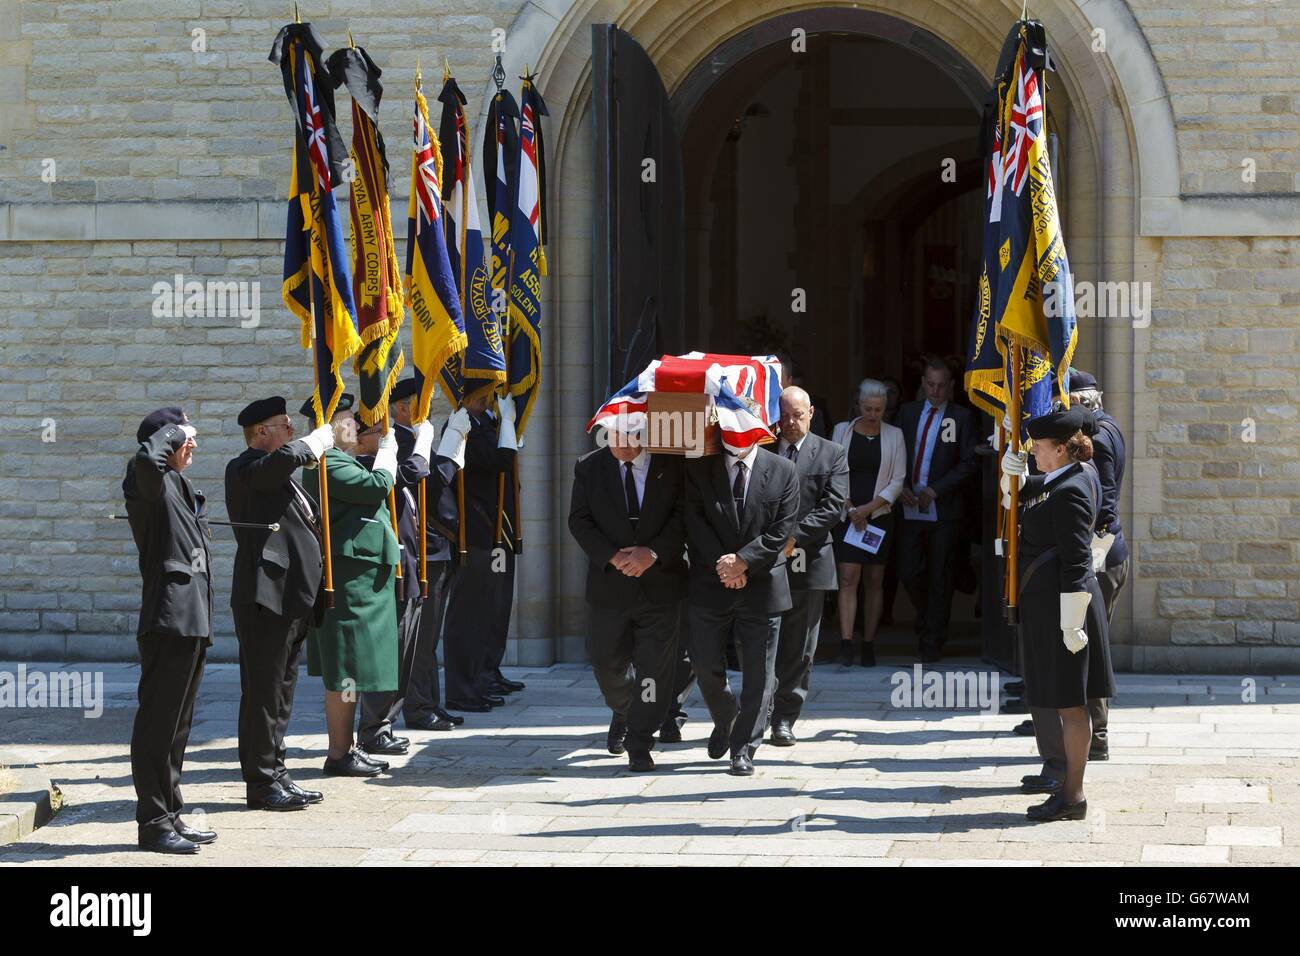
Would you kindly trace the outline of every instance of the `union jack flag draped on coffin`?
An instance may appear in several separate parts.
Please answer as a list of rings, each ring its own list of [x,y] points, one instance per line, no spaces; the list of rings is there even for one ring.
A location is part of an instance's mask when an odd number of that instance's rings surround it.
[[[322,58],[322,43],[311,24],[297,23],[284,26],[275,39],[269,59],[281,67],[285,90],[294,112],[296,131],[291,169],[282,292],[284,303],[300,319],[302,347],[314,349],[315,383],[311,399],[318,425],[329,421],[342,395],[341,366],[361,348],[344,240],[332,189],[342,182],[346,152],[334,121],[333,79]]]
[[[747,356],[693,352],[680,356],[663,355],[605,402],[588,423],[588,432],[598,425],[624,431],[645,433],[647,396],[651,392],[670,392],[703,394],[712,397],[724,443],[736,447],[746,447],[771,439],[772,426],[780,417],[780,363],[776,356]]]

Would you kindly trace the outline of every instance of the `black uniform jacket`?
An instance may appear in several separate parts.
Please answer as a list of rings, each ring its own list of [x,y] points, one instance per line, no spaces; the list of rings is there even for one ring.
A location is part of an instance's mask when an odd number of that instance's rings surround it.
[[[409,599],[418,595],[418,558],[419,554],[418,523],[418,484],[430,475],[429,462],[422,456],[414,453],[415,433],[413,429],[397,423],[392,424],[398,447],[398,468],[394,492],[397,509],[398,540],[401,547],[401,558],[405,597]],[[368,468],[373,470],[374,456],[361,456],[357,459]]]
[[[627,607],[645,600],[658,605],[676,602],[684,596],[687,567],[684,557],[685,535],[683,522],[684,472],[681,456],[652,454],[640,506],[640,517],[634,524],[629,517],[622,469],[607,446],[583,456],[576,462],[568,523],[571,533],[589,557],[585,598],[594,606],[604,608]],[[607,563],[619,549],[642,545],[654,551],[659,559],[638,578],[628,577]]]
[[[187,438],[179,425],[168,424],[144,441],[127,468],[122,487],[130,526],[137,546],[142,583],[142,594],[137,633],[196,637],[211,642],[212,589],[210,579],[209,533],[204,494],[194,489],[187,478],[167,465],[167,457],[182,446]]]
[[[1096,531],[1114,533],[1116,538],[1107,554],[1106,567],[1111,568],[1120,564],[1130,555],[1119,516],[1121,490],[1126,466],[1126,447],[1124,439],[1114,418],[1101,411],[1094,415],[1099,429],[1092,437],[1094,453],[1092,463],[1096,468],[1101,483],[1102,493],[1097,518]]]
[[[510,534],[504,528],[516,529],[513,486],[514,449],[498,449],[498,427],[496,421],[485,414],[476,419],[471,415],[472,428],[467,438],[464,473],[466,536],[467,546],[490,548],[495,546],[498,509],[499,476],[505,475],[505,502],[506,518],[503,527],[503,546],[509,547]],[[453,483],[451,501],[455,502]],[[453,553],[456,548],[453,537]]]
[[[837,589],[838,584],[836,568],[830,533],[842,519],[844,506],[849,492],[849,473],[846,448],[810,432],[803,441],[796,464],[799,486],[799,499],[796,527],[794,533],[796,551],[790,558],[787,571],[790,591]]]
[[[280,525],[278,531],[243,528],[233,528],[237,544],[232,585],[231,607],[257,604],[276,614],[296,619],[313,608],[322,582],[322,557],[318,514],[314,502],[294,477],[295,470],[316,460],[314,454],[303,440],[288,442],[272,453],[249,447],[226,465],[225,492],[227,512],[232,521]],[[315,471],[310,472],[312,481],[317,480]]]
[[[742,515],[737,515],[723,455],[708,456],[686,462],[685,523],[691,566],[688,582],[689,602],[716,609],[739,607],[774,615],[792,607],[784,547],[796,524],[800,488],[794,464],[759,446],[751,460],[753,467]],[[739,589],[727,589],[717,577],[716,562],[724,555],[734,553],[748,565],[747,585]]]

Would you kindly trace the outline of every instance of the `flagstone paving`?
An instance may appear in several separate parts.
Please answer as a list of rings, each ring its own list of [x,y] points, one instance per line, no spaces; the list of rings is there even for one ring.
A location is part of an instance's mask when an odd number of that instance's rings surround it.
[[[1027,824],[1023,810],[1038,799],[1017,793],[1019,776],[1037,771],[1032,740],[1011,734],[1021,715],[893,707],[891,675],[913,669],[901,661],[868,670],[819,664],[794,749],[760,748],[753,778],[733,778],[704,752],[710,724],[697,694],[682,742],[656,751],[657,774],[634,775],[603,749],[608,719],[589,669],[578,665],[508,669],[529,688],[489,715],[467,715],[465,726],[452,733],[411,732],[411,754],[392,759],[392,772],[372,780],[326,778],[320,771],[325,743],[321,684],[303,675],[290,728],[288,764],[297,781],[327,794],[323,805],[284,815],[245,810],[234,736],[240,683],[235,665],[210,665],[205,676],[184,778],[188,822],[217,830],[221,838],[194,857],[168,858],[137,852],[128,749],[138,668],[130,664],[26,664],[30,671],[93,670],[103,674],[106,702],[102,716],[89,720],[78,711],[28,708],[0,710],[0,748],[43,767],[63,791],[64,807],[48,825],[0,849],[0,865],[513,865],[905,866],[921,865],[1175,865],[1300,863],[1300,677],[1255,678],[1254,701],[1244,703],[1241,683],[1225,676],[1121,675],[1111,719],[1111,760],[1088,767],[1089,819],[1081,822]],[[944,670],[983,669],[977,662],[946,662]]]

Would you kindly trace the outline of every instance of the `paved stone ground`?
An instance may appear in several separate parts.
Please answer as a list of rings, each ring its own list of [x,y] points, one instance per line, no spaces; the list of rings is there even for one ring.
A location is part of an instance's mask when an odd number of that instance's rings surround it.
[[[1111,725],[1111,760],[1088,768],[1089,820],[1032,826],[1023,816],[1033,798],[1017,794],[1018,777],[1036,770],[1032,741],[1009,733],[1021,716],[892,707],[891,674],[912,662],[866,670],[820,664],[794,749],[760,748],[754,778],[732,778],[703,751],[710,724],[697,696],[682,743],[655,752],[659,773],[635,776],[602,748],[608,719],[588,668],[574,665],[508,671],[529,687],[491,715],[473,715],[454,733],[414,732],[411,755],[394,759],[391,774],[369,781],[323,777],[320,771],[325,744],[320,683],[303,675],[290,732],[288,764],[298,781],[327,794],[323,805],[284,815],[245,810],[233,736],[239,689],[235,665],[208,667],[183,780],[190,820],[218,830],[220,840],[193,858],[170,858],[136,852],[128,752],[137,668],[132,665],[63,665],[103,671],[108,706],[97,720],[63,709],[0,711],[0,746],[44,767],[65,793],[65,807],[51,823],[20,842],[0,848],[0,864],[167,865],[565,865],[1000,865],[1300,864],[1300,678],[1259,678],[1254,703],[1243,703],[1241,681],[1229,677],[1122,675]],[[975,662],[954,661],[946,670],[979,668]]]

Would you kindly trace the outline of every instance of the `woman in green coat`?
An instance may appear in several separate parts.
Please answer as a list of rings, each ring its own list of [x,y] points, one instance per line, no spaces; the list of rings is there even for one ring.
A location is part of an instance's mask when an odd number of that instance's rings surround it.
[[[386,503],[397,471],[396,438],[380,424],[360,432],[350,410],[334,415],[336,447],[326,453],[330,540],[333,570],[334,606],[326,610],[320,623],[309,630],[307,638],[308,674],[323,678],[329,750],[324,769],[329,776],[375,776],[388,766],[369,759],[353,747],[357,693],[396,690],[398,682],[397,626],[393,580],[400,551]],[[359,463],[354,455],[374,455],[372,470]],[[319,481],[303,483],[314,496],[318,493]]]

